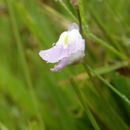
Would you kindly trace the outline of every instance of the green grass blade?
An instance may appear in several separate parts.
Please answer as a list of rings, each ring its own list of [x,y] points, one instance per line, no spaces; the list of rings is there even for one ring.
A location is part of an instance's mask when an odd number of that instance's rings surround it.
[[[41,114],[39,112],[38,101],[34,92],[32,83],[29,72],[29,69],[28,69],[25,57],[22,45],[22,43],[19,32],[17,23],[15,15],[13,8],[13,4],[12,0],[10,1],[11,0],[6,0],[7,5],[9,13],[11,24],[15,39],[16,39],[18,52],[19,52],[19,56],[21,61],[22,67],[26,82],[29,88],[30,95],[34,104],[34,107],[36,111],[36,114],[41,126],[41,129],[45,130],[45,127],[43,121],[41,117]]]
[[[95,121],[95,118],[89,109],[88,105],[85,103],[84,96],[82,93],[73,79],[70,79],[70,81],[76,94],[77,95],[84,110],[88,116],[89,119],[93,126],[95,130],[100,130],[99,124],[98,126],[96,119]]]

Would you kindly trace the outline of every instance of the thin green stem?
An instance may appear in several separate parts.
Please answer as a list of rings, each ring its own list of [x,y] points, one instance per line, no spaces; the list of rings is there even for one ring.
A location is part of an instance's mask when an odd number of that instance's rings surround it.
[[[39,120],[41,127],[40,129],[43,130],[45,130],[45,128],[41,115],[40,115],[38,102],[35,92],[34,92],[32,83],[31,78],[30,76],[28,67],[25,56],[22,44],[22,40],[21,40],[18,28],[17,22],[14,11],[13,6],[13,1],[9,0],[5,0],[6,3],[8,8],[10,19],[12,29],[14,36],[16,40],[17,46],[18,51],[21,62],[21,64],[23,72],[27,85],[29,88],[30,95],[32,99],[33,105],[34,103],[34,107],[36,114],[38,120]]]
[[[120,62],[116,64],[110,66],[106,66],[95,69],[93,71],[98,74],[101,75],[109,73],[113,71],[115,71],[124,67],[126,67],[130,64],[126,61],[122,62]],[[83,73],[82,73],[75,76],[74,77],[75,80],[79,80],[79,77],[84,77],[82,79],[83,81],[90,78],[87,72]],[[63,80],[59,83],[61,84],[64,83],[68,83],[68,80]],[[90,75],[93,77],[97,76],[93,73],[93,74]],[[83,65],[84,67],[85,69],[85,65]]]
[[[93,71],[93,69],[89,66],[87,66],[87,67],[92,74],[93,72],[94,76],[95,74],[98,79],[99,79],[107,86],[115,93],[127,103],[130,105],[130,101],[125,95],[121,93],[115,88],[106,80],[100,76],[100,75]]]
[[[108,49],[110,51],[117,55],[117,56],[123,60],[128,60],[127,56],[124,54],[123,54],[117,50],[113,47],[111,46],[107,43],[102,40],[93,34],[91,33],[89,33],[87,37],[92,40],[95,41],[97,42],[95,43],[97,43]]]
[[[89,119],[93,126],[95,130],[100,130],[100,128],[95,119],[93,115],[89,109],[89,108],[86,102],[85,101],[83,93],[82,93],[77,85],[73,79],[72,77],[70,80],[70,81],[72,85],[74,90],[80,101],[81,105],[83,108],[85,112],[88,116]]]
[[[63,1],[59,1],[61,4],[66,10],[68,12],[75,22],[77,22],[78,21],[76,17],[74,15],[66,5]]]
[[[106,66],[98,68],[93,71],[97,73],[100,75],[106,74],[112,71],[115,71],[121,68],[125,67],[129,65],[129,62],[127,61],[122,61],[124,62],[120,62],[116,64],[109,66],[108,66],[104,67]],[[93,76],[95,76],[94,74]]]
[[[87,21],[85,16],[84,7],[83,0],[80,0],[78,1],[79,9],[77,9],[78,15],[78,19],[79,21],[81,34],[84,36],[85,35],[88,33],[88,29],[86,25],[87,25],[86,21]],[[100,128],[94,117],[89,109],[87,104],[85,103],[84,98],[77,85],[72,82],[72,83],[75,87],[74,86],[75,90],[75,91],[79,97],[80,101],[81,102],[83,107],[84,107],[84,109],[86,112],[89,118],[89,119],[91,122],[95,130],[100,130]],[[91,75],[90,76],[91,78]]]
[[[81,20],[80,19],[81,23],[81,24],[83,32],[81,32],[85,35],[87,35],[89,31],[88,28],[88,26],[86,17],[85,13],[86,14],[84,10],[84,4],[83,0],[78,0],[79,10],[79,12]]]

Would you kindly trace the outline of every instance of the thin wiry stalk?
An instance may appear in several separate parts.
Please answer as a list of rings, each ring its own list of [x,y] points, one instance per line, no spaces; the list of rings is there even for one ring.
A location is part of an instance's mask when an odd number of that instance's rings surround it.
[[[84,108],[84,109],[88,116],[90,121],[91,121],[92,124],[95,130],[100,130],[100,127],[95,119],[93,115],[89,109],[87,104],[84,102],[84,98],[83,98],[82,94],[78,88],[77,85],[72,82],[72,83],[75,87],[75,91],[79,97],[80,101],[82,104]],[[78,17],[80,28],[81,34],[83,35],[84,30],[86,30],[85,33],[86,35],[88,31],[85,25],[87,25],[85,17],[84,9],[83,2],[82,0],[80,0],[79,2],[78,0],[79,8],[77,11],[78,13]],[[89,75],[90,77],[92,76],[90,75]]]
[[[90,66],[87,66],[87,67],[90,71],[92,73],[95,75],[97,75],[95,76],[99,79],[108,87],[121,98],[127,103],[130,105],[130,101],[125,95],[121,93],[114,87],[106,80],[103,78],[101,77],[103,76],[101,76],[95,72],[93,70]]]

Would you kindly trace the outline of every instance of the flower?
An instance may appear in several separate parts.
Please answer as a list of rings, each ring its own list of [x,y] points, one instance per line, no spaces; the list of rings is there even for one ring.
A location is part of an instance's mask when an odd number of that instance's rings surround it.
[[[40,51],[39,54],[41,58],[49,63],[57,63],[54,67],[50,69],[51,71],[56,72],[60,70],[65,67],[65,66],[79,61],[83,58],[85,54],[84,55],[85,45],[85,41],[82,37],[79,31],[79,28],[77,24],[74,23],[69,26],[68,31],[63,32],[60,36],[58,41],[54,44],[53,43],[53,47],[49,49]]]

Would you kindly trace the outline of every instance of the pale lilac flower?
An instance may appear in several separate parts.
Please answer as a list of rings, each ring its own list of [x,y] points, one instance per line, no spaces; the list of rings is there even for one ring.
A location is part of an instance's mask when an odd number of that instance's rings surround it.
[[[68,31],[63,32],[60,36],[58,41],[54,44],[53,43],[53,47],[47,50],[43,50],[39,52],[39,54],[41,58],[49,63],[57,63],[54,67],[54,68],[49,69],[54,72],[58,71],[65,67],[65,66],[76,62],[81,60],[84,56],[85,45],[85,41],[82,37],[79,31],[79,29],[78,25],[74,23],[75,24],[70,25],[70,28],[69,26]]]

